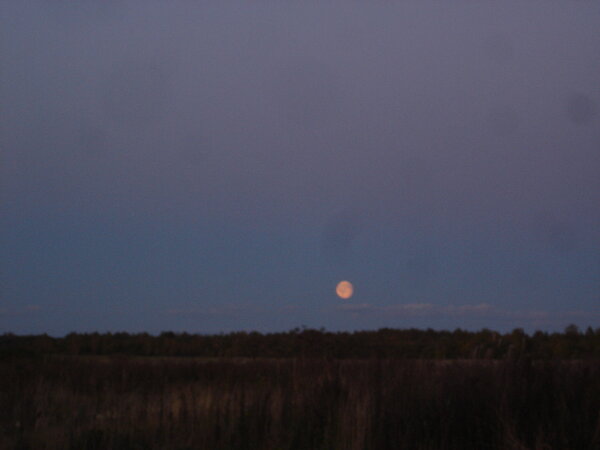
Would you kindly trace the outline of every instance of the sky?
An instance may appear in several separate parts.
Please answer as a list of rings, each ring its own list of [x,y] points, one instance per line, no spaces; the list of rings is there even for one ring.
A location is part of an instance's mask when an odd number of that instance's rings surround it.
[[[338,330],[392,328],[562,330],[568,325],[600,327],[600,3],[595,1],[491,1],[305,2],[175,1],[131,0],[60,2],[8,0],[0,8],[0,332],[64,334],[69,332],[118,331],[159,333],[164,330],[210,333],[244,330],[283,331],[300,326]],[[355,285],[351,299],[340,299],[334,289],[342,279]]]

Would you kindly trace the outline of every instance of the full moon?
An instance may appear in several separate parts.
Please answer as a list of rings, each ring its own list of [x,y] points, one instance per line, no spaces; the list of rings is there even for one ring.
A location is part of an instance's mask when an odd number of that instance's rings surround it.
[[[349,299],[353,294],[353,286],[350,282],[346,281],[342,281],[337,284],[336,289],[336,293],[340,298],[345,299]]]

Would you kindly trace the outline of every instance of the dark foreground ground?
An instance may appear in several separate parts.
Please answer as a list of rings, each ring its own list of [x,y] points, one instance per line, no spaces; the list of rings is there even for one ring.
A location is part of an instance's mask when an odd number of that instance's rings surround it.
[[[256,359],[147,358],[115,356],[50,356],[11,358],[0,361],[0,449],[404,449],[600,449],[600,363],[596,361],[442,361],[395,360]]]

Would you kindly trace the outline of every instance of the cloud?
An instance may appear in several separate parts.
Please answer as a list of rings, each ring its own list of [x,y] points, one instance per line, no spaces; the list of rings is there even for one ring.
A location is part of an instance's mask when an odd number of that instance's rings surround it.
[[[444,308],[441,308],[441,312],[457,315],[470,314],[494,313],[494,308],[490,305],[486,303],[480,303],[482,304],[470,305],[471,304],[456,306],[448,306]]]
[[[569,310],[565,311],[525,310],[510,310],[496,307],[487,303],[455,305],[439,305],[428,303],[413,303],[389,305],[377,305],[366,303],[359,304],[345,304],[337,306],[334,310],[343,313],[350,313],[354,315],[378,315],[396,317],[486,317],[497,319],[519,321],[530,321],[535,324],[548,324],[563,320],[582,318],[600,318],[600,311]]]
[[[418,315],[430,313],[435,310],[435,306],[429,303],[418,303],[402,304],[383,306],[374,305],[367,303],[360,304],[344,304],[336,307],[336,310],[344,312],[371,314],[383,313],[387,315]]]
[[[380,306],[367,303],[357,304],[345,304],[334,308],[338,311],[357,313],[374,314],[378,313],[395,316],[438,316],[447,315],[455,316],[468,315],[484,315],[499,312],[493,306],[486,303],[458,305],[438,305],[423,302],[421,303],[414,303],[400,304]]]

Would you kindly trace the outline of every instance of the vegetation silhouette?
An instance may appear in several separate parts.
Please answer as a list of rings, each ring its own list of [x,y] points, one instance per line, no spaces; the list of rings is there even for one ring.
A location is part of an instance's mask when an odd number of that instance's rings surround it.
[[[504,334],[487,331],[382,330],[352,333],[332,333],[321,330],[298,329],[285,333],[235,333],[207,336],[167,332],[155,337],[147,334],[71,334],[63,338],[4,335],[0,338],[0,449],[481,449],[595,449],[600,445],[600,362],[598,350],[599,330],[582,333],[572,325],[562,333],[535,333],[530,336],[519,330]]]
[[[244,357],[249,358],[394,358],[427,359],[512,359],[525,357],[533,359],[598,359],[600,354],[600,327],[594,330],[590,326],[582,334],[576,325],[568,325],[563,333],[550,333],[539,331],[529,335],[519,328],[504,334],[486,329],[478,331],[467,331],[459,329],[448,331],[385,328],[374,331],[330,332],[323,329],[297,328],[287,332],[271,333],[247,332],[243,331],[210,335],[164,332],[157,336],[146,333],[129,334],[125,332],[111,333],[71,333],[64,337],[51,337],[47,335],[18,336],[8,333],[0,336],[0,357],[15,355],[65,354],[74,355],[109,355],[120,354],[146,356]]]

